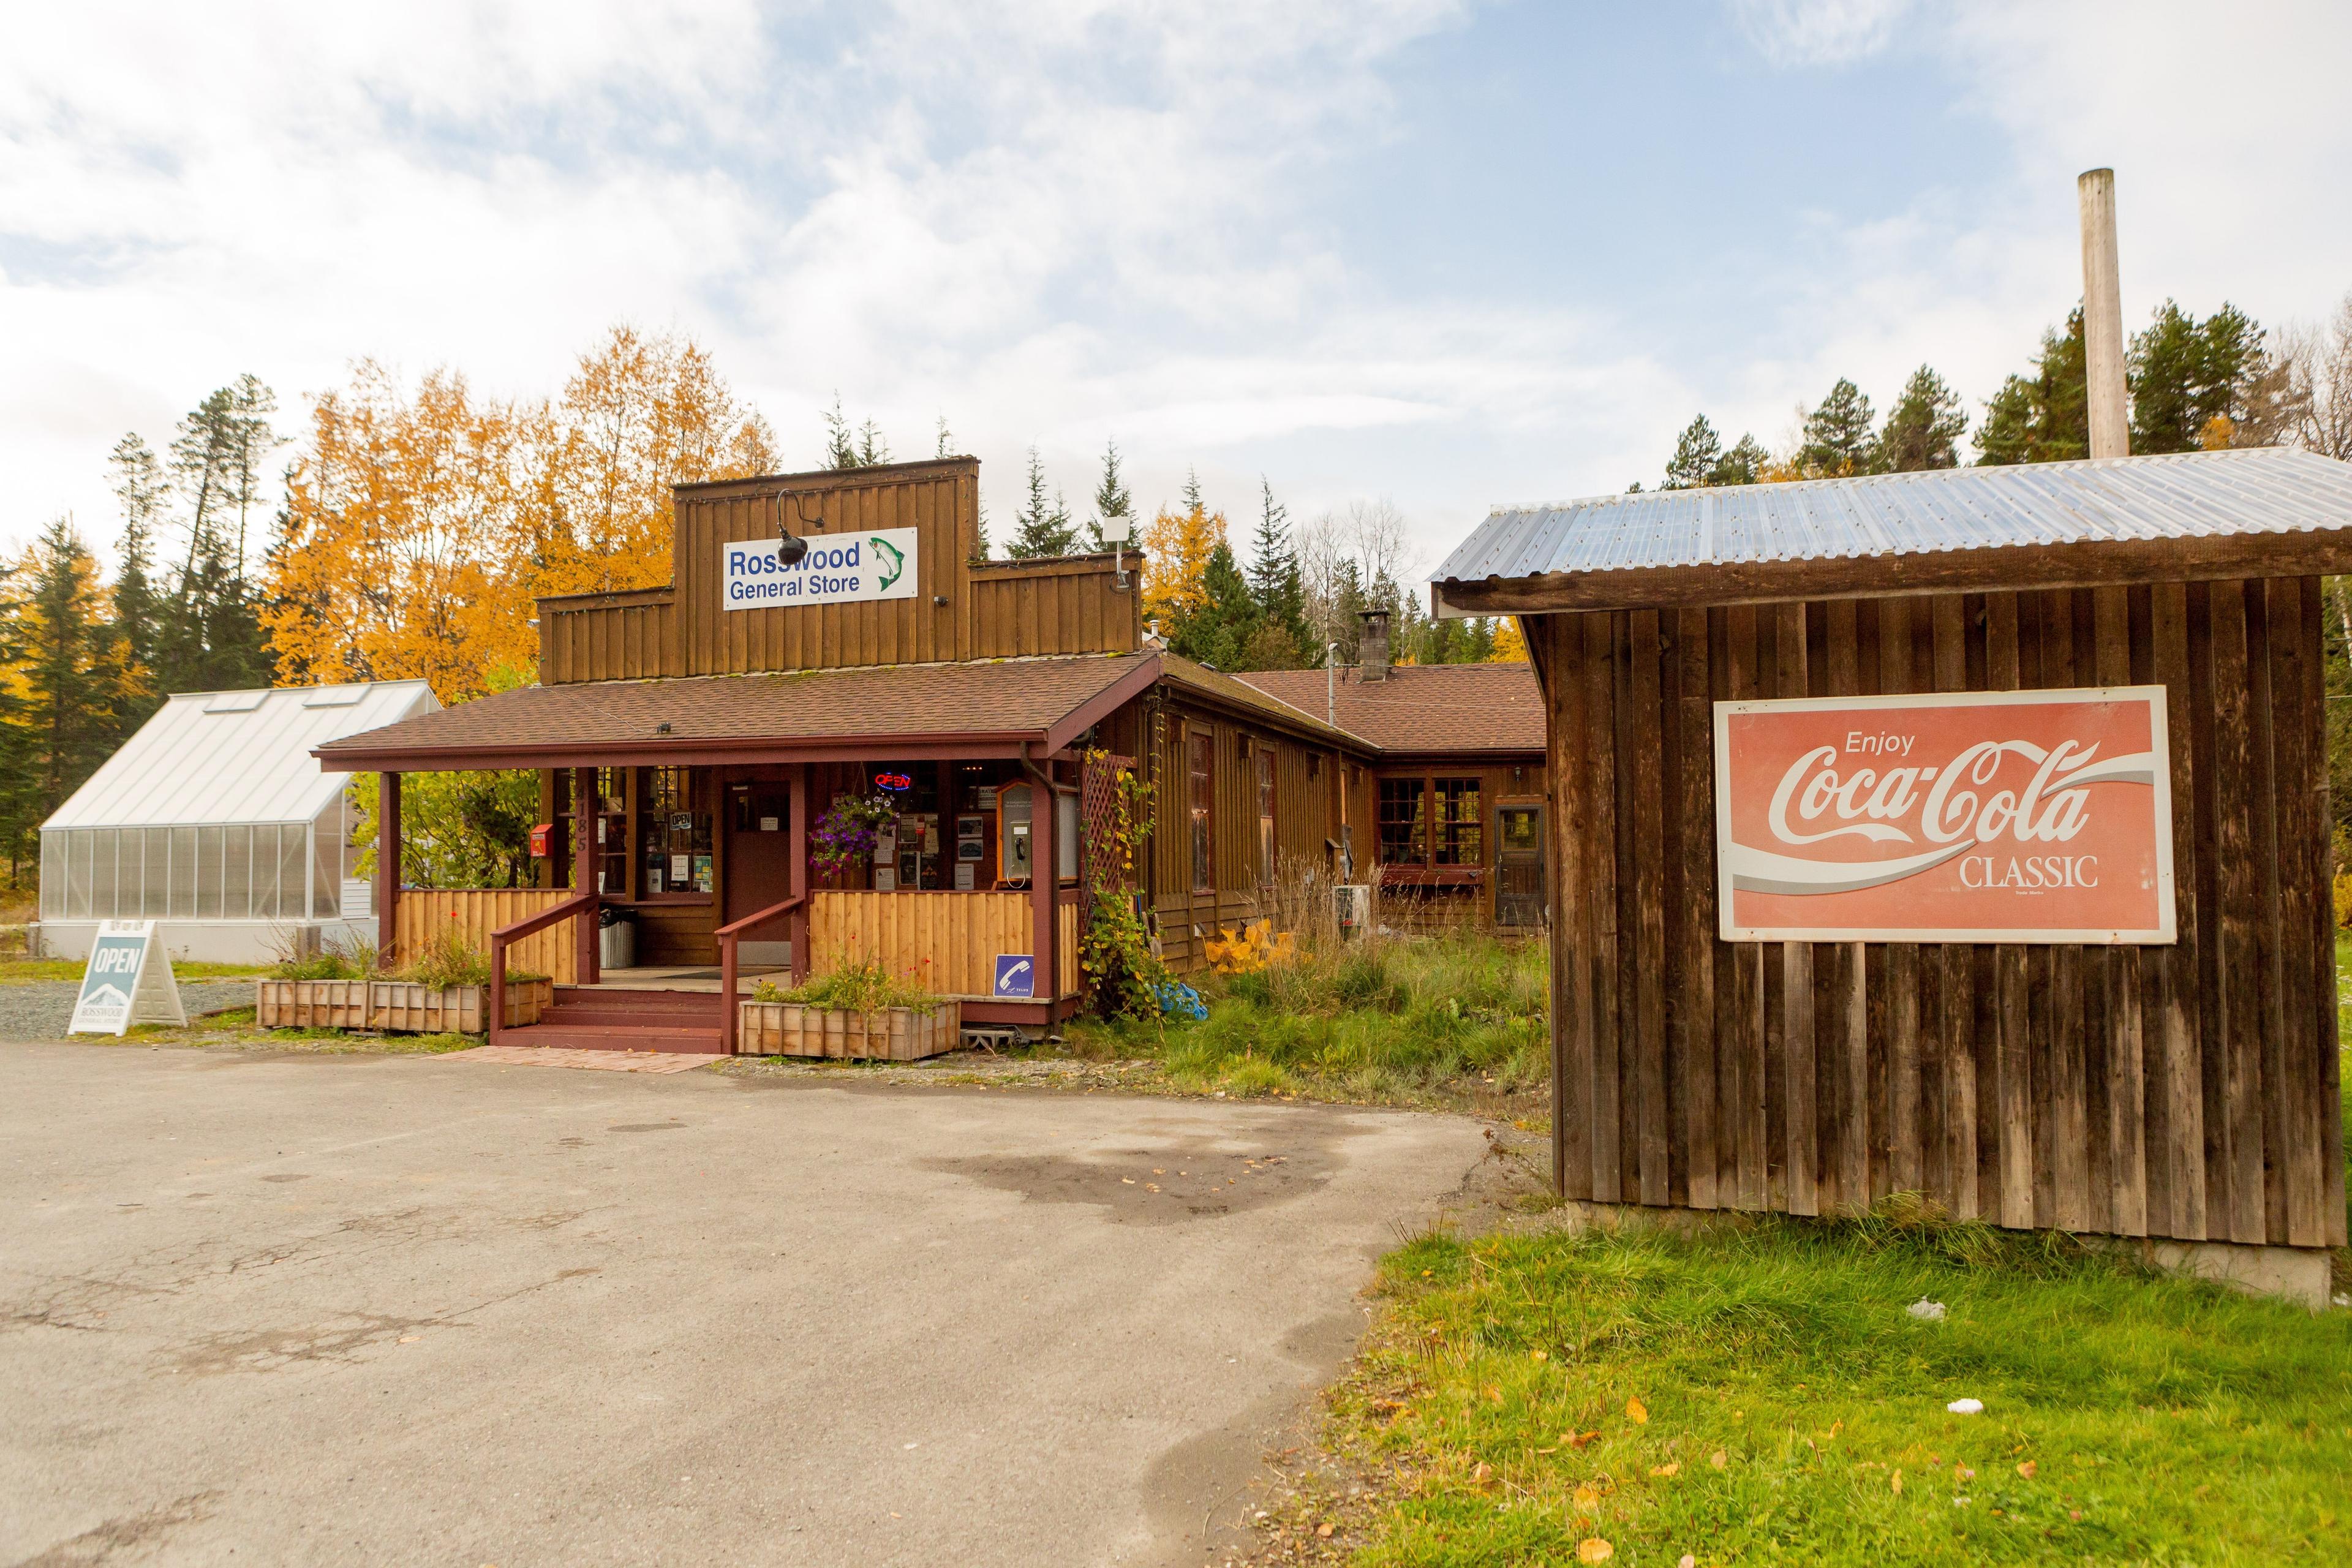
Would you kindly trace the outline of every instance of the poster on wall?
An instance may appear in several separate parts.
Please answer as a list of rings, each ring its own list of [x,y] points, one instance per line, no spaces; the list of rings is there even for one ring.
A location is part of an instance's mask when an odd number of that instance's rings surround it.
[[[918,529],[902,528],[807,537],[804,558],[788,566],[782,561],[778,539],[722,542],[722,605],[730,611],[914,598],[918,590]]]
[[[2172,825],[2165,688],[2148,687],[1717,702],[1714,736],[1719,914],[1723,940],[2161,944],[2176,941]]]

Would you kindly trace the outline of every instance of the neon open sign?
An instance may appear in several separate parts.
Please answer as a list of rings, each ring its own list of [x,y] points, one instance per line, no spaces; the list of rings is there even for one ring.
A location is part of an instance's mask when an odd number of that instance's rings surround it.
[[[875,782],[879,788],[892,792],[906,792],[912,788],[912,779],[905,773],[883,773],[876,775]]]

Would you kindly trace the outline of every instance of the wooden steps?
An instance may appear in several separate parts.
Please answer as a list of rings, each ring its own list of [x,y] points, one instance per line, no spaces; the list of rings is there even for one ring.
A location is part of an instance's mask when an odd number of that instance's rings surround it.
[[[719,995],[715,992],[590,988],[557,985],[551,1004],[536,1025],[499,1031],[499,1044],[526,1047],[711,1054],[720,1051],[721,1006]]]

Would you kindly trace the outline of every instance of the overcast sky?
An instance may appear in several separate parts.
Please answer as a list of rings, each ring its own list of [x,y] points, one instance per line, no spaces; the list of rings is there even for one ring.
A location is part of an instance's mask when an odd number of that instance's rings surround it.
[[[775,426],[792,467],[814,466],[833,392],[908,456],[927,455],[941,414],[982,469],[1001,533],[1032,442],[1076,507],[1116,436],[1146,507],[1171,497],[1191,464],[1239,526],[1263,471],[1300,518],[1359,496],[1396,501],[1428,566],[1496,501],[1564,498],[1652,482],[1693,412],[1780,445],[1797,405],[1852,374],[1883,409],[1912,366],[1932,362],[1977,405],[2080,291],[2074,175],[2116,166],[2126,322],[2169,294],[2200,315],[2230,299],[2267,324],[2324,316],[2352,284],[2351,5],[1740,0],[1631,5],[1434,0],[793,5],[577,0],[542,6],[103,5],[15,7],[0,69],[0,534],[11,549],[65,510],[103,548],[119,530],[103,460],[128,428],[160,447],[205,391],[250,370],[278,389],[290,431],[311,395],[371,354],[414,373],[446,362],[495,393],[542,395],[611,322],[690,331]]]

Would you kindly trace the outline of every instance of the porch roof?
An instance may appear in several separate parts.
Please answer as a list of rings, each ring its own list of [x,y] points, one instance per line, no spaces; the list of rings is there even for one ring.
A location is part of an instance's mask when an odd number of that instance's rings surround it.
[[[1055,752],[1146,689],[1162,673],[1160,655],[1100,655],[534,686],[487,697],[320,745],[311,754],[336,771],[437,771],[587,765],[659,765],[1016,755],[1026,746]]]

